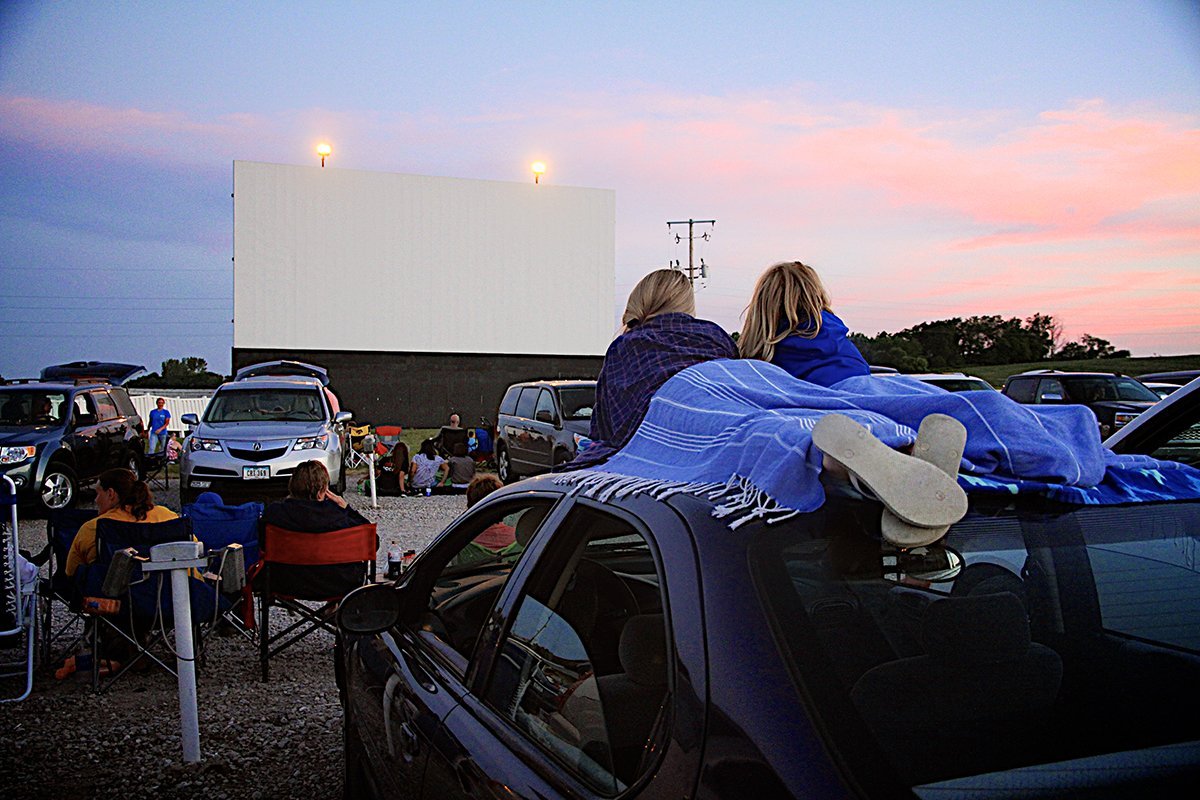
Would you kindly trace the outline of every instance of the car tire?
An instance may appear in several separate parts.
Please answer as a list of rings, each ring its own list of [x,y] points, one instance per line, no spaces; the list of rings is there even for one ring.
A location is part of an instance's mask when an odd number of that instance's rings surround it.
[[[343,702],[343,735],[344,767],[343,800],[359,800],[359,798],[370,798],[374,796],[364,769],[365,751],[346,702]]]
[[[345,494],[347,483],[347,465],[345,459],[343,458],[340,465],[339,472],[339,476],[334,487],[334,493],[340,496]]]
[[[553,459],[553,467],[558,467],[572,460],[572,456],[570,452],[564,449],[559,449],[555,451]]]
[[[74,470],[62,463],[54,463],[48,467],[40,485],[37,500],[42,510],[49,512],[72,507],[76,503],[78,492],[78,482]]]
[[[497,467],[497,474],[502,483],[507,484],[514,482],[517,478],[513,473],[510,459],[506,448],[497,446],[495,454]]]
[[[142,478],[141,461],[139,457],[134,451],[130,451],[126,457],[124,466],[134,473],[135,478],[139,480]]]

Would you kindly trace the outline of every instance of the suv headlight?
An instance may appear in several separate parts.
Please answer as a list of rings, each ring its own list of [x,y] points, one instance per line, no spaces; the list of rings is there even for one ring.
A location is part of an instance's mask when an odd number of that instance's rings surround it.
[[[1119,428],[1133,421],[1138,416],[1140,412],[1116,412],[1114,415],[1114,427]]]
[[[329,441],[329,434],[322,434],[322,435],[311,437],[302,437],[297,439],[293,447],[293,450],[327,449]]]
[[[589,447],[592,441],[589,437],[574,432],[572,435],[577,451],[581,451]]]
[[[223,448],[219,440],[215,439],[206,439],[193,436],[190,445],[192,451],[204,451],[223,452]]]
[[[17,464],[34,457],[36,454],[36,446],[11,446],[0,449],[0,463],[5,464]]]

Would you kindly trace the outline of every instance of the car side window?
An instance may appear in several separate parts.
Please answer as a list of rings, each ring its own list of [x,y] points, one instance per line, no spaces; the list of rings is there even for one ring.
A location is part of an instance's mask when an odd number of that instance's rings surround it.
[[[478,518],[456,538],[462,543],[457,549],[452,547],[450,556],[427,587],[428,598],[416,623],[417,634],[461,675],[465,673],[479,635],[509,576],[552,505],[548,499],[498,507],[495,511]]]
[[[1040,384],[1037,398],[1039,403],[1061,401],[1066,399],[1062,383],[1057,379],[1043,379]]]
[[[81,393],[74,396],[73,411],[73,418],[76,424],[84,426],[92,425],[96,424],[97,418],[96,406],[90,394],[86,393]]]
[[[534,410],[538,395],[540,390],[536,387],[525,387],[521,391],[517,404],[516,411],[516,416],[528,419],[532,419],[534,415]]]
[[[554,401],[552,394],[549,390],[543,389],[538,396],[534,417],[544,421],[554,421],[557,417]]]
[[[1037,381],[1034,379],[1018,379],[1010,381],[1005,393],[1015,401],[1024,404],[1033,403]]]
[[[117,419],[119,415],[115,404],[106,391],[100,390],[90,393],[96,403],[98,420],[102,422],[111,421]]]
[[[649,756],[662,751],[658,745],[669,700],[668,648],[661,593],[662,575],[647,541],[629,524],[593,509],[579,507],[565,520],[529,577],[510,629],[504,637],[483,700],[559,763],[600,794],[617,795],[653,766]]]
[[[520,386],[513,386],[507,390],[501,402],[499,409],[500,414],[512,415],[516,412],[517,399],[520,393]]]

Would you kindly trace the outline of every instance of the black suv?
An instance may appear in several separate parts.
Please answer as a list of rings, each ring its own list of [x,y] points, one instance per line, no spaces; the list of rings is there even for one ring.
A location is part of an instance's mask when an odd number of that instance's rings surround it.
[[[596,382],[592,380],[543,380],[514,384],[507,389],[498,411],[495,451],[498,475],[506,484],[521,477],[547,472],[553,467],[573,459],[578,449],[590,442],[588,436],[595,397]]]
[[[1102,437],[1106,437],[1130,422],[1161,399],[1156,394],[1134,378],[1119,374],[1095,372],[1065,372],[1054,370],[1039,370],[1011,376],[1005,382],[1003,393],[1018,403],[1027,404],[1075,404],[1087,406],[1096,415]]]
[[[139,366],[93,362],[78,362],[43,369],[41,380],[11,381],[0,387],[0,472],[13,480],[20,503],[37,504],[45,511],[73,506],[80,485],[92,482],[106,468],[124,466],[139,474],[144,450],[144,426],[125,389],[120,384],[145,370]]]

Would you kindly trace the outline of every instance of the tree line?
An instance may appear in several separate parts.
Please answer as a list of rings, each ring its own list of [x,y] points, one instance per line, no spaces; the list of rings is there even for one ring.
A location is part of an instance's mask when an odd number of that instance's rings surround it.
[[[1074,360],[1129,357],[1129,350],[1118,350],[1107,340],[1087,334],[1074,341],[1063,342],[1062,325],[1051,315],[1036,313],[1023,320],[1017,317],[1005,318],[998,315],[959,317],[922,323],[895,333],[882,332],[873,337],[858,333],[849,335],[869,363],[896,368],[904,372],[943,371],[969,366],[1025,363],[1049,360]]]

